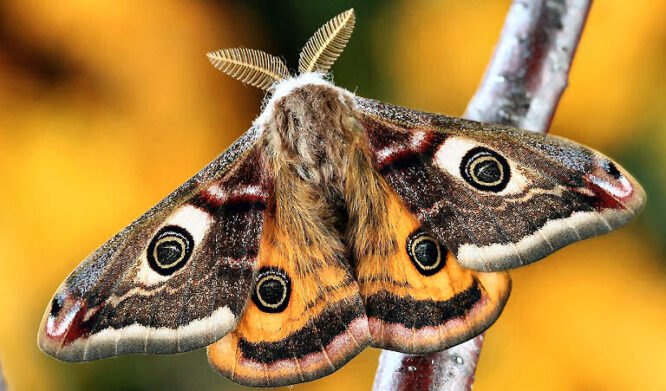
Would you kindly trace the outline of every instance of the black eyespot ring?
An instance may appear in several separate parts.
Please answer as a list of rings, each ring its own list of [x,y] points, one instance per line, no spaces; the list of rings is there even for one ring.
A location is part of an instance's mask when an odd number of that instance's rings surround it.
[[[170,225],[162,228],[153,238],[147,248],[147,256],[148,262],[151,268],[160,275],[167,276],[172,274],[186,264],[192,253],[194,246],[194,241],[191,234],[186,230],[180,226]]]
[[[285,271],[278,267],[264,267],[259,270],[256,280],[255,288],[252,297],[253,302],[261,311],[269,313],[278,313],[284,311],[289,304],[291,289],[291,280]]]
[[[460,166],[460,172],[462,177],[472,186],[480,190],[496,192],[502,191],[507,185],[511,176],[510,167],[506,159],[494,151],[484,147],[475,147],[468,151],[462,159]]]
[[[447,253],[446,248],[439,243],[439,241],[427,233],[417,230],[408,237],[406,247],[410,259],[421,275],[430,276],[436,274],[445,266]]]

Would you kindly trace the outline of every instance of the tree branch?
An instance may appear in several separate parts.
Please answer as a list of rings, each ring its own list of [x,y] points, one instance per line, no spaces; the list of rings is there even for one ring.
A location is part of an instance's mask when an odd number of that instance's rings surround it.
[[[480,86],[467,108],[465,118],[488,122],[504,124],[541,132],[547,132],[559,100],[567,85],[569,71],[591,4],[591,0],[514,0],[507,16],[501,36],[492,59]]]
[[[0,364],[0,391],[6,391],[7,386],[4,379],[2,372],[2,368]]]
[[[547,132],[560,98],[566,87],[570,68],[591,4],[591,0],[514,0],[508,12],[502,32],[493,56],[480,86],[467,108],[464,117],[480,121],[503,124],[545,133]],[[382,351],[373,387],[374,391],[396,390],[401,391],[470,390],[474,380],[474,376],[483,341],[483,334],[473,339],[444,351],[423,356],[414,356],[388,351]]]

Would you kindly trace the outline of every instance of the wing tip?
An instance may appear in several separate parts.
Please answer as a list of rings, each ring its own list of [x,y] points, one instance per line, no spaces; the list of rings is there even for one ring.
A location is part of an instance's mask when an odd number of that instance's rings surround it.
[[[136,323],[118,328],[107,327],[92,333],[86,332],[81,320],[85,311],[80,311],[80,305],[73,315],[67,316],[73,312],[69,310],[65,315],[58,313],[56,317],[50,308],[44,315],[37,339],[38,346],[45,353],[61,361],[74,362],[88,361],[128,354],[172,354],[194,350],[214,343],[234,328],[238,320],[228,307],[219,307],[210,317],[194,320],[186,325],[174,329],[165,327],[151,327]]]

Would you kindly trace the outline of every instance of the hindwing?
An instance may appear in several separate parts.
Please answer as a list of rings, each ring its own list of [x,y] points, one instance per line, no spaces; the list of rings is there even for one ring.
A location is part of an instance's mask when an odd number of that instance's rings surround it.
[[[459,265],[451,252],[429,232],[423,230],[420,223],[409,212],[397,195],[391,193],[388,206],[389,224],[393,227],[397,245],[390,254],[369,254],[359,259],[356,272],[361,294],[364,299],[374,347],[414,354],[423,354],[442,350],[460,343],[479,334],[492,324],[500,314],[509,295],[511,283],[507,272],[482,273],[463,268]]]
[[[371,341],[363,303],[359,293],[357,284],[340,254],[340,258],[329,258],[312,248],[293,247],[293,241],[268,212],[264,224],[258,262],[259,271],[255,279],[251,294],[252,298],[236,329],[208,348],[208,358],[212,366],[236,383],[253,386],[277,386],[297,383],[316,379],[335,371],[369,345]]]

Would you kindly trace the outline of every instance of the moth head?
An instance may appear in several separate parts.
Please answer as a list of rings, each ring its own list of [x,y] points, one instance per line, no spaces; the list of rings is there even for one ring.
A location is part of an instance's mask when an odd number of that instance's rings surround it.
[[[277,85],[291,76],[285,63],[277,57],[258,50],[239,48],[216,50],[207,54],[210,61],[216,68],[244,83],[269,91],[274,91]],[[353,9],[349,9],[333,18],[317,30],[307,42],[300,54],[299,65],[299,71],[301,75],[309,73],[326,73],[344,49],[352,34],[355,23],[355,17]]]

